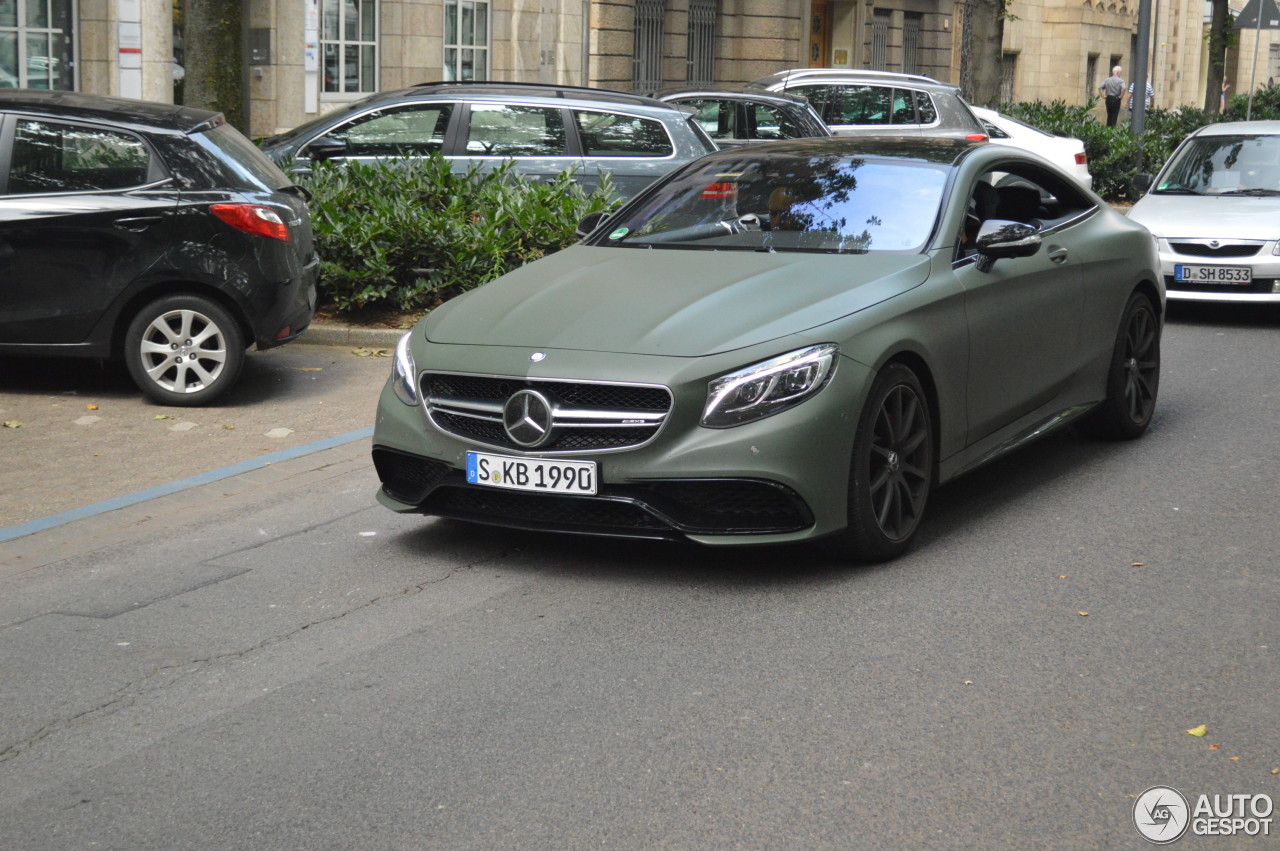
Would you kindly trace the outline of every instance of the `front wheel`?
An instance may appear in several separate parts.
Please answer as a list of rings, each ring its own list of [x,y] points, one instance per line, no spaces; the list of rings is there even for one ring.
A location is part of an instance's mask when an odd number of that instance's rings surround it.
[[[1146,431],[1155,409],[1160,373],[1160,320],[1149,297],[1141,293],[1134,293],[1129,299],[1119,327],[1108,371],[1105,399],[1083,419],[1082,426],[1087,433],[1104,439],[1121,440],[1135,439]]]
[[[852,454],[847,501],[848,525],[844,532],[826,541],[829,548],[841,556],[867,562],[890,560],[905,551],[919,528],[933,481],[933,444],[930,406],[917,375],[903,364],[890,364],[878,374],[860,417]]]
[[[245,362],[245,345],[243,333],[233,317],[218,304],[204,297],[192,295],[174,295],[153,301],[142,308],[130,323],[125,340],[125,358],[132,378],[146,396],[159,403],[174,406],[197,406],[207,404],[234,383]]]

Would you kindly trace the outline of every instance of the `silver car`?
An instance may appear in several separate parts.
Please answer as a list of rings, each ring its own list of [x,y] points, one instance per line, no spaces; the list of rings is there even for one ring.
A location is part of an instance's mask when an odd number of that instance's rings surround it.
[[[1245,302],[1280,302],[1280,121],[1226,122],[1200,128],[1183,142],[1156,177],[1138,175],[1134,184],[1147,192],[1130,210],[1129,217],[1148,228],[1156,238],[1168,298],[1192,301]]]

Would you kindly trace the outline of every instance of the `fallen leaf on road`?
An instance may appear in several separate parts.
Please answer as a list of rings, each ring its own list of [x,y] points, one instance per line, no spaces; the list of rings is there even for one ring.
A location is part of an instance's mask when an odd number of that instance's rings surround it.
[[[1084,617],[1088,616],[1088,613],[1084,611],[1078,611],[1078,615]]]
[[[14,420],[3,421],[3,428],[14,429],[20,428],[23,424],[18,421]]]
[[[1280,768],[1273,768],[1270,773],[1273,775],[1280,775]]]
[[[92,411],[100,410],[98,405],[91,403],[86,404],[86,409]]]
[[[1241,760],[1241,756],[1234,756],[1230,757],[1231,762],[1232,761],[1236,761],[1237,762]]]
[[[1141,562],[1133,562],[1131,566],[1138,567],[1145,566],[1145,564]]]
[[[158,414],[154,416],[154,420],[166,420],[173,419],[173,415],[162,414]]]
[[[232,425],[227,425],[225,424],[221,427],[226,430],[234,430],[236,426]]]
[[[308,372],[316,372],[323,371],[323,368],[316,368],[313,367],[309,368],[299,368],[299,371]]]
[[[1207,724],[1202,724],[1186,731],[1187,734],[1195,737],[1202,738],[1207,734]]]
[[[1214,751],[1216,751],[1220,749],[1220,745],[1216,744],[1210,744],[1209,746],[1209,750]]]

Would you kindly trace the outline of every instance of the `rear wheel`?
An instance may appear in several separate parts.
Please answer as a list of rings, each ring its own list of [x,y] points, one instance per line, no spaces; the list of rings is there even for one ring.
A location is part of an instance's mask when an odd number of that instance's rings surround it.
[[[241,371],[245,358],[245,341],[239,325],[225,309],[207,298],[191,295],[176,295],[162,298],[148,304],[134,317],[125,336],[125,355],[130,374],[143,393],[156,402],[173,406],[197,406],[207,404],[233,384]]]
[[[1160,370],[1160,321],[1150,298],[1142,293],[1134,293],[1130,298],[1120,324],[1107,376],[1106,399],[1083,419],[1082,426],[1090,435],[1107,439],[1126,440],[1140,437],[1149,426],[1156,404]]]
[[[912,370],[901,364],[890,364],[878,374],[859,420],[850,469],[847,506],[848,526],[844,532],[827,540],[828,547],[842,556],[866,562],[885,561],[905,552],[919,527],[933,482],[933,445],[930,407],[920,381]]]

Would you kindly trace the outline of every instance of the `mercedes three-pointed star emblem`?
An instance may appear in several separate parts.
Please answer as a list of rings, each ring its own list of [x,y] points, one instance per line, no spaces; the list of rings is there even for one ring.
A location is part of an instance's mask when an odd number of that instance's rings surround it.
[[[551,402],[540,392],[529,389],[522,389],[511,395],[505,404],[503,410],[503,422],[506,433],[516,444],[529,449],[544,444],[550,437],[553,415]]]

